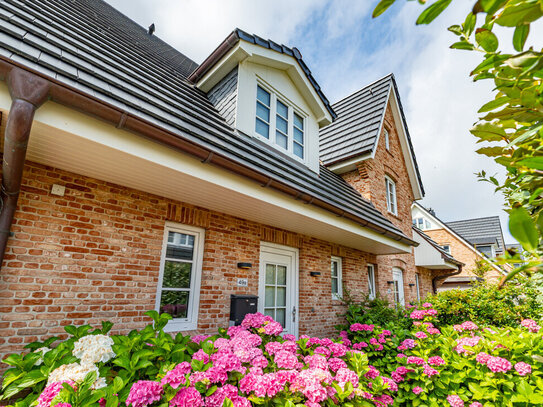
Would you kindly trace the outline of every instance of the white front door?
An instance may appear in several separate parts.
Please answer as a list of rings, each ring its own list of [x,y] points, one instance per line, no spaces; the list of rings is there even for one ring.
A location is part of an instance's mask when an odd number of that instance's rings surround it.
[[[259,298],[258,307],[260,312],[273,318],[282,325],[285,333],[297,335],[298,329],[298,249],[269,243],[261,242],[259,278]]]
[[[404,290],[403,275],[403,271],[398,268],[393,268],[392,273],[393,271],[394,291],[394,299],[395,303],[405,306]]]

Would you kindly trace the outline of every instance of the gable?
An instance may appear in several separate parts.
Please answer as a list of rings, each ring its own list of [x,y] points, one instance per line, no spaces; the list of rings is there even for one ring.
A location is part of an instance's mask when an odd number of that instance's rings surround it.
[[[425,196],[421,178],[404,114],[394,76],[391,74],[363,88],[357,92],[333,105],[338,114],[336,121],[320,131],[320,153],[322,162],[333,171],[340,174],[356,169],[357,164],[365,160],[375,158],[380,136],[383,134],[383,125],[387,107],[391,108],[394,119],[394,125],[398,133],[403,156],[406,165],[415,201]]]

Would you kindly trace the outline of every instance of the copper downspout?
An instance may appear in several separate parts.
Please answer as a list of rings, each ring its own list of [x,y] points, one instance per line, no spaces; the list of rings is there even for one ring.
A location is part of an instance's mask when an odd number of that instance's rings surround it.
[[[462,271],[462,266],[460,265],[458,265],[458,270],[452,273],[447,274],[434,277],[432,280],[432,284],[433,292],[435,295],[437,292],[437,284],[439,280],[446,279],[446,278],[460,274]]]
[[[4,148],[2,168],[2,178],[0,216],[0,268],[2,264],[19,195],[28,141],[35,111],[47,99],[50,86],[49,82],[39,77],[16,67],[8,73],[7,82],[12,100],[5,131],[4,140]]]

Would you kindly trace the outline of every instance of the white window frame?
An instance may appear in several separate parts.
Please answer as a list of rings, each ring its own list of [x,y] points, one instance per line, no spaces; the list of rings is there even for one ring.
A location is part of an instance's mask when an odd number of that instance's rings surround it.
[[[488,258],[495,258],[496,256],[496,252],[495,245],[493,244],[487,245],[489,244],[479,244],[481,245],[476,245],[475,248],[481,253],[486,256],[486,254],[482,251],[479,249],[482,247],[490,247],[490,251],[491,251],[490,257],[485,257]]]
[[[450,256],[451,252],[450,244],[446,243],[448,244],[443,244],[439,246],[444,250],[442,251],[444,251],[448,254],[449,254]],[[448,249],[444,248],[447,247]]]
[[[419,273],[416,273],[415,276],[415,285],[417,293],[417,302],[420,302],[421,300],[420,290],[420,286]]]
[[[384,131],[385,145],[387,151],[390,151],[390,138],[388,130],[385,127]]]
[[[334,278],[338,279],[337,280],[338,285],[337,283],[338,292],[336,293],[332,292],[332,298],[335,299],[341,299],[343,295],[343,289],[342,268],[342,257],[332,256],[331,259],[331,270],[334,263],[334,262],[337,263],[337,269],[338,273],[337,277],[335,277],[331,275],[331,283]]]
[[[375,265],[373,264],[367,264],[368,284],[368,295],[370,300],[372,300],[376,298],[376,286]]]
[[[396,188],[396,184],[389,176],[385,176],[386,196],[387,210],[394,215],[398,215],[397,201]]]
[[[192,235],[194,236],[194,247],[191,274],[190,292],[187,313],[187,318],[175,318],[169,321],[164,330],[170,332],[193,330],[197,329],[200,298],[200,292],[203,256],[205,237],[205,231],[204,229],[173,222],[166,222],[164,230],[162,251],[155,305],[155,309],[160,313],[160,304],[165,263],[169,232],[174,232]]]
[[[255,137],[274,147],[277,150],[284,153],[297,160],[307,165],[308,161],[308,143],[307,134],[308,128],[307,115],[286,98],[281,95],[275,90],[261,80],[257,79],[257,92],[254,96],[254,102],[256,107],[257,101],[258,86],[270,94],[270,111],[269,134],[269,139],[256,132],[255,121],[257,120],[256,111],[253,123],[253,133]],[[276,143],[276,134],[277,102],[278,100],[288,108],[287,149],[285,149]],[[298,129],[303,131],[303,144],[294,141],[294,112],[302,119],[303,129]],[[303,147],[303,158],[294,154],[294,142]]]
[[[394,284],[393,287],[393,296],[395,304],[398,303],[403,306],[405,306],[405,300],[404,277],[404,273],[402,269],[395,267],[392,270],[392,275]],[[396,281],[398,290],[396,292]],[[397,293],[398,300],[397,302],[396,294]]]

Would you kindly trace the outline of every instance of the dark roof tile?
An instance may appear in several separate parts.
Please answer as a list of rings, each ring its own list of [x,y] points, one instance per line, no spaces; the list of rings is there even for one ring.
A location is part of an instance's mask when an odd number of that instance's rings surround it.
[[[451,222],[447,222],[446,225],[451,228],[454,232],[458,234],[469,242],[474,245],[479,244],[484,244],[497,243],[498,249],[496,250],[497,254],[503,253],[504,247],[504,242],[500,219],[498,216],[493,216],[489,217],[485,217],[463,220]]]

